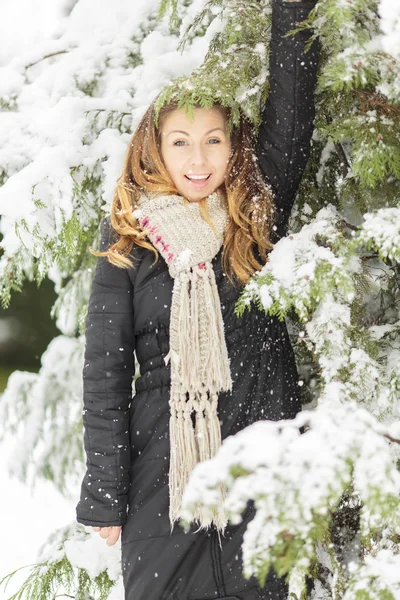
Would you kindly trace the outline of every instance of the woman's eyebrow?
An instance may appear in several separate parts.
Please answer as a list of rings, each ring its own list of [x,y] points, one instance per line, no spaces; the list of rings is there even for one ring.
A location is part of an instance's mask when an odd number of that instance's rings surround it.
[[[167,138],[170,134],[175,133],[179,133],[184,134],[189,136],[190,134],[187,132],[179,130],[173,130],[167,134]],[[221,130],[224,134],[225,132],[222,128],[218,127],[217,127],[206,132],[204,135],[207,135],[212,132],[216,130]]]

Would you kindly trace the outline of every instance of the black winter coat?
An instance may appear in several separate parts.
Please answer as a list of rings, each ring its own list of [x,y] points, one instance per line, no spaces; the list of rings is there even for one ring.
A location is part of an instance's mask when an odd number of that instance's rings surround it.
[[[255,512],[250,502],[240,525],[227,526],[220,550],[216,529],[194,533],[195,525],[188,534],[176,523],[171,535],[168,513],[169,434],[169,404],[170,366],[165,366],[164,359],[169,350],[169,321],[173,282],[162,257],[153,265],[154,256],[149,250],[136,247],[131,251],[136,265],[129,269],[120,269],[103,258],[98,259],[94,275],[86,324],[86,342],[83,373],[84,389],[84,441],[87,458],[87,468],[77,509],[77,521],[88,526],[122,525],[121,540],[122,569],[126,600],[192,600],[286,598],[287,588],[272,572],[261,589],[256,579],[245,580],[242,574],[241,546],[245,529]],[[311,33],[305,31],[286,38],[280,37],[306,17],[317,0],[288,3],[283,0],[273,0],[273,20],[270,61],[271,89],[263,114],[256,151],[265,177],[274,190],[278,211],[278,237],[284,234],[297,189],[307,161],[315,111],[313,98],[318,62],[318,41],[304,54],[304,43]],[[219,418],[224,439],[258,420],[293,418],[301,408],[295,359],[285,323],[264,314],[254,307],[239,318],[233,312],[241,289],[230,284],[221,267],[222,248],[213,261],[221,303],[233,384],[232,392],[221,393],[219,397]],[[102,225],[102,250],[110,244],[112,233],[107,218]],[[133,398],[134,350],[140,367]]]

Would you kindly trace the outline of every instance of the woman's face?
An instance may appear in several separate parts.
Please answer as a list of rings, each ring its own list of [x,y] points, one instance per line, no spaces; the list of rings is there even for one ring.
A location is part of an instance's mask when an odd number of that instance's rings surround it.
[[[226,126],[225,117],[216,107],[208,109],[194,108],[194,121],[190,121],[183,109],[177,109],[165,116],[160,124],[161,140],[161,154],[165,165],[180,195],[191,201],[198,201],[206,197],[221,186],[224,181],[225,174],[231,151],[230,139],[226,132]],[[208,177],[199,179],[189,179],[195,175]]]

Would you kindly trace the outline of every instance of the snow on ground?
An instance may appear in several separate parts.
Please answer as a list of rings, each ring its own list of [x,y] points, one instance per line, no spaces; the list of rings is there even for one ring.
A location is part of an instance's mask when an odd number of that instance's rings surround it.
[[[3,516],[2,523],[2,542],[0,568],[0,579],[12,571],[25,565],[33,564],[36,560],[39,548],[56,528],[63,527],[75,519],[75,507],[78,496],[78,490],[71,490],[72,498],[68,500],[62,497],[50,482],[39,482],[34,491],[9,475],[7,441],[0,447],[0,477],[2,493],[0,495],[0,512]],[[27,568],[22,570],[13,577],[6,589],[0,588],[0,600],[5,600],[18,590],[31,571]]]

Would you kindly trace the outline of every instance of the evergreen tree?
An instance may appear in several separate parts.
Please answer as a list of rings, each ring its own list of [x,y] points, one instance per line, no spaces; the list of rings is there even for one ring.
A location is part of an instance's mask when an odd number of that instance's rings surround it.
[[[291,217],[289,235],[276,244],[266,265],[246,286],[237,309],[238,314],[254,305],[289,322],[308,410],[288,424],[258,423],[225,443],[217,457],[219,478],[227,484],[230,515],[237,521],[248,498],[256,501],[257,513],[245,535],[244,554],[246,573],[264,577],[270,565],[289,577],[293,598],[364,600],[400,597],[400,487],[398,467],[400,432],[400,317],[399,313],[400,247],[400,9],[389,0],[320,0],[300,28],[312,28],[322,45],[316,100],[317,111],[311,153]],[[243,110],[257,131],[269,87],[268,70],[271,1],[215,0],[137,0],[133,3],[78,0],[56,37],[0,69],[1,138],[0,203],[3,254],[0,259],[2,305],[6,307],[27,279],[40,283],[46,275],[55,283],[58,298],[51,313],[63,334],[52,341],[43,356],[40,373],[14,372],[1,399],[1,423],[16,436],[16,462],[21,479],[47,477],[64,493],[82,479],[81,371],[84,339],[83,332],[94,260],[87,247],[98,247],[100,220],[108,210],[129,138],[147,105],[167,84],[159,105],[175,96],[190,113],[196,103],[207,108],[217,101],[232,108],[232,123]],[[17,598],[48,599],[58,588],[76,598],[117,598],[122,588],[116,548],[105,548],[96,534],[73,522],[49,540]],[[186,493],[187,519],[197,499],[212,506],[214,482],[199,464]],[[314,581],[314,590],[307,593],[306,577]]]

